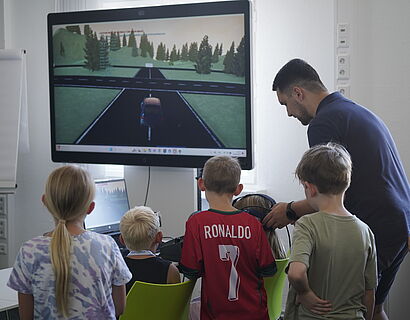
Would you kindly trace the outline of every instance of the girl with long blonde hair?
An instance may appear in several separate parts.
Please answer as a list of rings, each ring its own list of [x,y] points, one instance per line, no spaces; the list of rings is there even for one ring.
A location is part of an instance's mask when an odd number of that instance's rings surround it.
[[[48,178],[42,201],[54,219],[55,225],[54,230],[44,235],[30,240],[22,245],[8,283],[9,287],[18,291],[20,319],[114,319],[122,313],[125,306],[125,284],[131,279],[131,274],[126,266],[116,243],[111,237],[84,230],[84,218],[93,211],[95,205],[93,201],[95,192],[95,186],[88,173],[79,167],[71,166],[63,166],[53,171]]]

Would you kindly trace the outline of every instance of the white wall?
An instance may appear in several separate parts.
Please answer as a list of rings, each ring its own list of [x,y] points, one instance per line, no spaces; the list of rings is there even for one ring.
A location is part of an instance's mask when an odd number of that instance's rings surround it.
[[[15,213],[9,213],[9,221],[14,221],[15,227],[9,233],[9,247],[10,259],[12,259],[21,242],[35,235],[41,234],[51,227],[49,216],[40,205],[40,198],[45,178],[53,166],[50,160],[50,149],[48,103],[47,51],[46,30],[46,15],[55,2],[51,0],[43,1],[41,5],[27,1],[15,1],[5,0],[5,48],[27,48],[27,66],[28,94],[29,122],[31,152],[27,154],[19,154],[17,180],[18,187],[15,197]]]
[[[279,1],[255,0],[254,31],[255,39],[254,58],[255,90],[255,102],[254,106],[255,120],[255,161],[257,168],[257,182],[268,190],[276,200],[285,201],[295,200],[304,196],[300,186],[293,174],[297,164],[303,153],[308,147],[306,132],[306,127],[301,126],[299,122],[293,118],[288,118],[284,107],[278,103],[276,93],[272,91],[273,78],[282,66],[291,59],[298,57],[307,61],[315,67],[330,90],[334,88],[334,8],[333,1],[324,0],[308,1],[299,0]]]
[[[4,48],[5,46],[5,41],[4,24],[4,0],[0,0],[0,49]]]
[[[410,70],[410,39],[408,33],[410,29],[410,2],[406,0],[399,0],[392,2],[381,0],[337,0],[337,22],[350,24],[350,47],[345,51],[350,53],[351,74],[350,81],[350,97],[372,110],[382,118],[390,129],[398,148],[408,177],[410,173],[410,149],[409,126],[408,121],[410,117],[410,82],[409,78]],[[389,311],[390,320],[400,320],[405,318],[408,313],[408,298],[410,294],[410,259],[408,256],[402,265],[387,303]]]

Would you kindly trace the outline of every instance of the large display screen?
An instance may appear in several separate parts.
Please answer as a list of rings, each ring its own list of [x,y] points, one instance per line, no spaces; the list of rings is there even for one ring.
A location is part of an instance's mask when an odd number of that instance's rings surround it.
[[[228,155],[237,157],[244,169],[252,168],[251,103],[250,41],[249,6],[248,1],[226,1],[220,2],[106,10],[48,14],[51,139],[52,160],[58,162],[107,163],[117,164],[200,168],[209,157],[217,155]]]

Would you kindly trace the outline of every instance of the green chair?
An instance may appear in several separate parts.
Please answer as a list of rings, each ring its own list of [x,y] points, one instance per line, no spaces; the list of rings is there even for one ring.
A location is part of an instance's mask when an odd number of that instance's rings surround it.
[[[284,259],[276,259],[277,271],[273,277],[264,278],[264,285],[267,295],[267,299],[268,311],[270,320],[276,320],[280,317],[282,310],[283,290],[286,276],[285,269],[288,263],[289,257]]]
[[[157,320],[161,319],[174,320],[187,320],[189,315],[190,298],[196,282],[190,280],[185,282],[176,284],[155,284],[136,281],[127,295],[126,302],[126,307],[124,313],[120,316],[120,320],[134,320],[138,319],[149,320]]]

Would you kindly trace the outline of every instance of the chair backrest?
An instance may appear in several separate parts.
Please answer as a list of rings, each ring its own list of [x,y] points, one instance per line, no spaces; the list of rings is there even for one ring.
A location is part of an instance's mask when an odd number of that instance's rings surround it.
[[[289,257],[284,259],[276,259],[277,271],[273,277],[264,278],[264,286],[267,294],[267,298],[268,310],[270,320],[276,320],[280,317],[282,310],[283,290],[286,276],[285,269],[288,263]]]
[[[195,281],[190,280],[185,282],[176,284],[155,284],[136,281],[127,295],[125,312],[120,316],[120,320],[138,319],[151,320],[165,319],[172,320],[186,320],[188,319],[191,294],[195,285]]]

